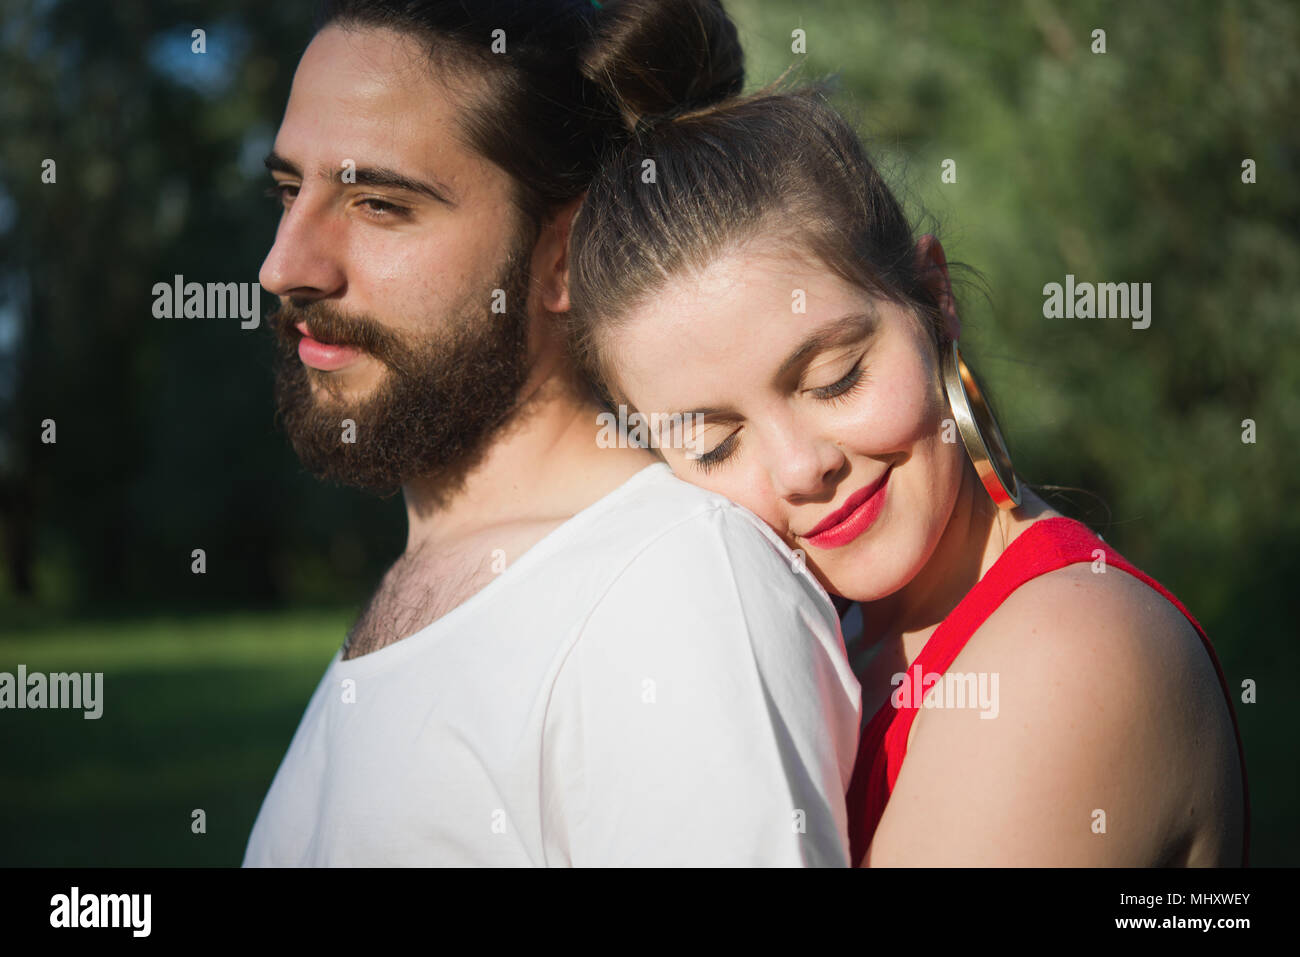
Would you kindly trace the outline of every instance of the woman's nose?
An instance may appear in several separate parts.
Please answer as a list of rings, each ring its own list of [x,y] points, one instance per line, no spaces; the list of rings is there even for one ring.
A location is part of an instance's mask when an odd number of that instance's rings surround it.
[[[836,480],[845,465],[845,456],[836,443],[824,438],[801,433],[792,427],[771,445],[769,469],[774,490],[785,499],[796,499],[817,496]]]

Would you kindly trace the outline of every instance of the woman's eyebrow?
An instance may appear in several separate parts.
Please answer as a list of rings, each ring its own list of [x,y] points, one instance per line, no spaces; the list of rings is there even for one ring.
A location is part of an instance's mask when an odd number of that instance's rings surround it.
[[[784,361],[776,374],[776,378],[780,379],[818,352],[826,348],[852,342],[871,334],[879,324],[879,318],[875,313],[863,312],[845,316],[825,325],[807,337]]]
[[[703,419],[711,419],[715,421],[738,420],[742,417],[732,409],[725,407],[705,407],[687,411],[677,412],[669,414],[669,418],[678,417],[689,424],[692,417],[700,416],[701,425]]]
[[[856,341],[872,334],[879,327],[880,318],[876,313],[862,312],[844,316],[827,324],[806,338],[782,364],[775,377],[777,381],[784,377],[793,369],[823,349]],[[672,414],[682,416],[698,416],[715,421],[737,420],[741,418],[733,409],[726,407],[704,407]]]

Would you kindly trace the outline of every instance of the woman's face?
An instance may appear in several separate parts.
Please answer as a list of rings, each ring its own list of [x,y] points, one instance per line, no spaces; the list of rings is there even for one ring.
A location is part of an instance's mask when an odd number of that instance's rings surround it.
[[[642,416],[705,413],[684,417],[683,442],[664,430],[661,451],[678,476],[749,508],[799,551],[828,591],[859,601],[873,601],[898,591],[918,573],[933,552],[948,522],[961,480],[964,453],[954,428],[943,428],[951,414],[942,385],[935,345],[917,317],[895,305],[872,297],[819,264],[770,238],[758,239],[721,256],[700,273],[677,276],[608,335],[605,344],[615,388]],[[927,236],[917,248],[943,266],[943,250]],[[949,296],[940,297],[953,335],[960,329]]]

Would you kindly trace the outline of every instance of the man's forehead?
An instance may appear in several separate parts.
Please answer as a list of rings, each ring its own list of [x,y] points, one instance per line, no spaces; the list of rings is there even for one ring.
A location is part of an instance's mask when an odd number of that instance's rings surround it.
[[[386,164],[463,163],[473,159],[460,139],[458,120],[462,84],[448,84],[414,38],[388,30],[330,27],[319,32],[304,54],[296,72],[288,104],[276,142],[276,151],[283,154],[336,152],[357,162],[381,162]],[[316,156],[294,156],[304,162],[315,162]]]
[[[385,28],[330,25],[324,28],[315,35],[301,58],[295,77],[295,84],[306,75],[316,84],[323,82],[354,89],[359,96],[381,97],[403,92],[418,92],[437,82],[437,72],[420,41],[414,36]]]

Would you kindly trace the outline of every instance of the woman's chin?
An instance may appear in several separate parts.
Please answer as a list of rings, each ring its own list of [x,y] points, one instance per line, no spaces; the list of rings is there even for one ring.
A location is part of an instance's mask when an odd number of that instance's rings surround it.
[[[903,546],[880,542],[873,542],[856,548],[852,546],[811,557],[809,564],[817,570],[818,577],[827,592],[856,602],[874,602],[892,595],[905,587],[913,574],[909,549]]]
[[[869,603],[881,600],[901,589],[901,584],[882,585],[879,581],[869,582],[861,582],[860,577],[856,580],[845,581],[838,583],[833,582],[826,590],[830,593],[855,602],[864,603]]]
[[[864,576],[860,570],[836,569],[826,570],[822,567],[812,567],[811,569],[824,589],[830,594],[856,602],[872,602],[888,596],[901,588],[903,583],[899,582],[887,581],[881,575]]]

